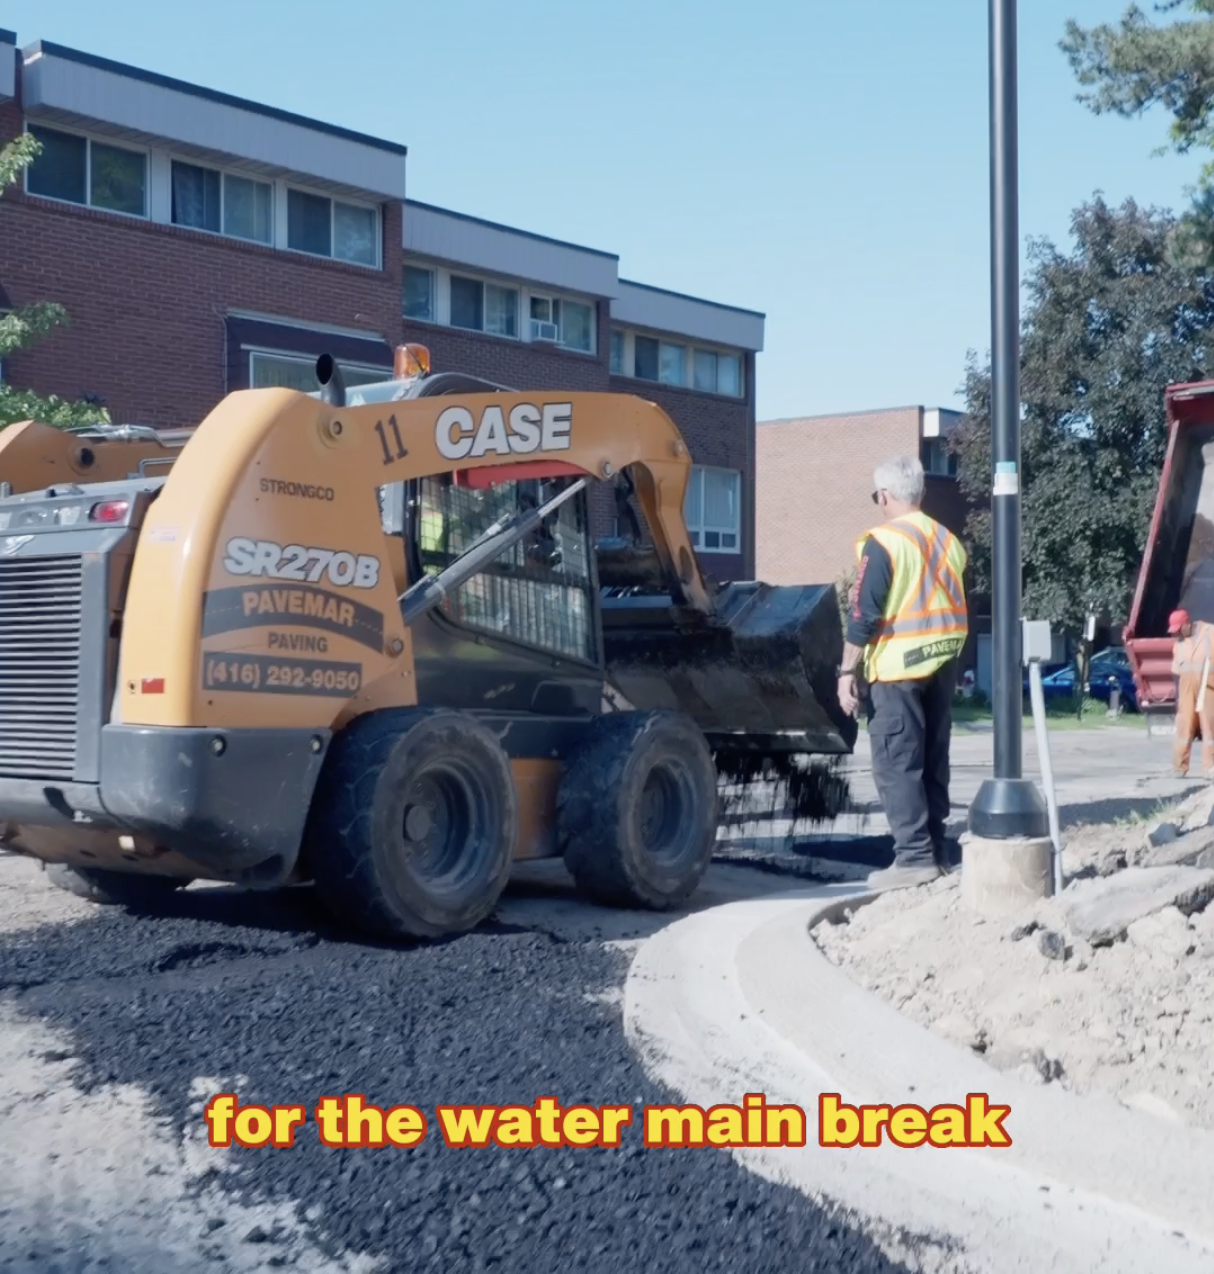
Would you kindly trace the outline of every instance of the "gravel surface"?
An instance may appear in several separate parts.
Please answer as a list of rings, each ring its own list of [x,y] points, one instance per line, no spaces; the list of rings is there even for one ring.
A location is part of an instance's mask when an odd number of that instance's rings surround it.
[[[500,920],[471,935],[432,945],[390,948],[359,943],[329,928],[306,889],[259,896],[196,888],[178,896],[162,916],[139,918],[70,901],[55,924],[13,926],[0,940],[0,1092],[0,1269],[6,1271],[301,1269],[357,1271],[379,1269],[887,1271],[898,1269],[860,1232],[796,1192],[749,1176],[725,1152],[644,1150],[636,1125],[620,1150],[447,1150],[436,1130],[415,1150],[329,1150],[308,1122],[292,1150],[211,1151],[197,1143],[203,1099],[231,1084],[244,1102],[314,1104],[318,1096],[357,1091],[376,1104],[529,1103],[542,1094],[592,1104],[675,1100],[648,1081],[623,1040],[618,1000],[633,943],[581,939]],[[0,862],[0,878],[29,869]],[[51,889],[32,877],[24,889]]]

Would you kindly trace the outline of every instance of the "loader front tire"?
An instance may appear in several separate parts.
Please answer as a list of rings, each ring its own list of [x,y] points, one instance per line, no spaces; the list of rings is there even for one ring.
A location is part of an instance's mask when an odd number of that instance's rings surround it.
[[[558,832],[565,863],[581,891],[596,902],[622,907],[666,910],[682,904],[696,891],[711,858],[717,830],[717,772],[703,733],[688,716],[670,712],[626,712],[602,716],[569,760],[558,798]]]
[[[191,882],[182,878],[128,873],[98,868],[78,867],[62,863],[51,863],[46,865],[46,877],[51,884],[96,904],[122,906],[132,910],[147,910],[166,900],[174,892]]]
[[[352,723],[331,746],[314,795],[305,836],[305,852],[320,899],[339,921],[367,933],[389,938],[434,938],[472,929],[491,913],[509,877],[517,835],[517,803],[510,763],[493,734],[473,717],[445,709],[402,709],[370,713]]]

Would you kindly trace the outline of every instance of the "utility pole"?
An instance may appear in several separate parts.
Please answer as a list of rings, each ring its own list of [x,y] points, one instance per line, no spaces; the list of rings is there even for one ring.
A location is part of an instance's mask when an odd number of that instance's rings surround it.
[[[970,831],[978,840],[966,848],[962,885],[972,904],[988,912],[1013,904],[1008,891],[1022,895],[1026,867],[1029,879],[1036,881],[1035,861],[1041,857],[1041,837],[1048,848],[1048,810],[1036,783],[1023,778],[1022,734],[1023,706],[1021,607],[1022,593],[1020,458],[1020,362],[1016,0],[990,0],[991,252],[992,352],[992,557],[992,702],[994,722],[994,772],[982,785],[969,812]],[[1032,885],[1034,897],[1053,890],[1047,850],[1044,860],[1045,878],[1040,889]]]

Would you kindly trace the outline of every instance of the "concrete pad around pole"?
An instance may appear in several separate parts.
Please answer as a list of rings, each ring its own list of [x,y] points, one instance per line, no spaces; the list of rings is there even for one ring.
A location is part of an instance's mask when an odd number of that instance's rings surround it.
[[[1214,1266],[1214,1206],[1207,1186],[1214,1177],[1214,1132],[1167,1124],[1103,1095],[1078,1096],[1053,1085],[1042,1088],[996,1070],[971,1052],[939,1038],[863,988],[825,958],[810,936],[808,925],[851,895],[852,906],[872,898],[839,886],[733,904],[686,918],[655,935],[637,954],[625,990],[625,1026],[649,1073],[693,1103],[739,1103],[746,1092],[764,1092],[769,1102],[796,1103],[807,1111],[807,1144],[800,1148],[734,1150],[750,1171],[850,1209],[889,1253],[922,1269],[964,1270],[976,1274],[1092,1274],[1131,1274],[1166,1269],[1171,1274],[1207,1274]],[[968,1093],[989,1093],[991,1101],[1011,1105],[1007,1126],[1014,1145],[1004,1149],[826,1149],[817,1144],[818,1096],[838,1092],[847,1103],[963,1104]]]
[[[1053,846],[1049,837],[992,839],[967,834],[962,840],[961,897],[964,906],[978,915],[996,917],[1012,914],[1053,895]]]

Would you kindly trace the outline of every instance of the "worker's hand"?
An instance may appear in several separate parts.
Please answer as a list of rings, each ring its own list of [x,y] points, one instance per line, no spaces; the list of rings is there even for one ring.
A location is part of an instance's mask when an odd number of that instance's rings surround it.
[[[856,679],[853,673],[839,677],[838,681],[837,692],[840,705],[846,714],[853,717],[858,715],[860,704]]]

